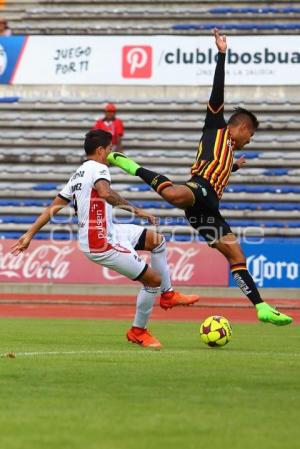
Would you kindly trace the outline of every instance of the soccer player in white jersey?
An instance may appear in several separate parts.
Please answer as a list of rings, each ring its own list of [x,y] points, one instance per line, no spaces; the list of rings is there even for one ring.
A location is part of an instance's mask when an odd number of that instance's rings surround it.
[[[132,326],[127,333],[127,340],[145,347],[161,348],[161,343],[147,329],[147,325],[159,287],[161,288],[160,306],[165,309],[192,304],[200,299],[198,295],[186,295],[173,291],[166,256],[166,244],[163,236],[141,226],[130,224],[114,224],[112,220],[112,206],[131,211],[135,216],[148,219],[151,224],[157,223],[155,217],[131,204],[111,188],[111,179],[108,167],[107,157],[112,149],[112,138],[110,133],[102,130],[97,130],[87,133],[84,144],[87,159],[76,171],[62,190],[38,218],[32,226],[12,247],[12,253],[16,255],[27,249],[33,237],[51,218],[72,201],[75,210],[78,216],[78,235],[80,247],[87,257],[93,262],[113,270],[131,279],[140,281],[143,285],[138,295],[135,318]],[[142,250],[151,251],[151,267],[137,255],[136,250]]]

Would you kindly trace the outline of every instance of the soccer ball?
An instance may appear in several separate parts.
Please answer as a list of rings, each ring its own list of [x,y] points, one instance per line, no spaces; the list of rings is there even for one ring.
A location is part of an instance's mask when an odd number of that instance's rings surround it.
[[[221,316],[212,316],[205,319],[200,328],[200,337],[203,342],[211,347],[222,346],[226,345],[230,341],[232,334],[232,329],[230,324],[228,320]]]

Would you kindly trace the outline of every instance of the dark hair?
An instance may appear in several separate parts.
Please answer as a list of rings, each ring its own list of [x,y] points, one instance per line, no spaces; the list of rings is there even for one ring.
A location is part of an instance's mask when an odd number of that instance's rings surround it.
[[[101,147],[105,148],[112,143],[112,134],[104,130],[91,130],[86,134],[84,144],[85,154],[90,155],[94,154],[97,148],[101,146]]]
[[[257,117],[251,112],[246,109],[241,107],[234,108],[234,112],[230,118],[228,122],[229,124],[238,125],[242,122],[245,122],[251,126],[256,130],[258,129],[259,125],[259,123]]]

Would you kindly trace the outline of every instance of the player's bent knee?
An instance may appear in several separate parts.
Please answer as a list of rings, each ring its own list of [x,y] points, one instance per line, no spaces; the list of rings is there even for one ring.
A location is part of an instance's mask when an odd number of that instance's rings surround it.
[[[228,236],[228,238],[224,238],[216,243],[216,244],[212,246],[215,248],[225,256],[230,264],[233,265],[231,264],[245,263],[246,259],[242,249],[237,241],[236,242],[235,236]]]
[[[150,287],[160,287],[161,283],[162,280],[160,275],[158,274],[156,275],[149,280],[147,284]]]
[[[160,234],[157,234],[157,241],[156,239],[157,244],[152,249],[152,253],[158,253],[162,252],[166,250],[166,241],[164,236]]]
[[[144,283],[144,287],[145,286],[153,288],[159,288],[161,284],[161,283],[155,280],[150,280],[152,281],[148,281]]]
[[[162,279],[161,278],[160,274],[156,272],[149,267],[148,267],[147,271],[144,274],[139,280],[146,286],[151,287],[159,287],[161,284]]]
[[[227,254],[226,256],[230,264],[246,263],[246,259],[241,248],[235,248],[229,247],[227,250]]]
[[[150,251],[155,252],[156,248],[157,248],[161,245],[164,240],[164,236],[158,233],[153,231],[147,230],[145,242],[145,247],[143,248],[147,251]]]
[[[241,264],[246,264],[246,260],[245,257],[242,257],[235,256],[231,257],[228,257],[228,262],[229,260],[230,265]]]

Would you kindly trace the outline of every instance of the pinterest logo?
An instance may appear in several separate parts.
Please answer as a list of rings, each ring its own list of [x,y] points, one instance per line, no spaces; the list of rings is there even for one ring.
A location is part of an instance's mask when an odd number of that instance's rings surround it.
[[[152,75],[152,47],[148,46],[123,46],[123,55],[122,74],[124,78],[150,78]]]

